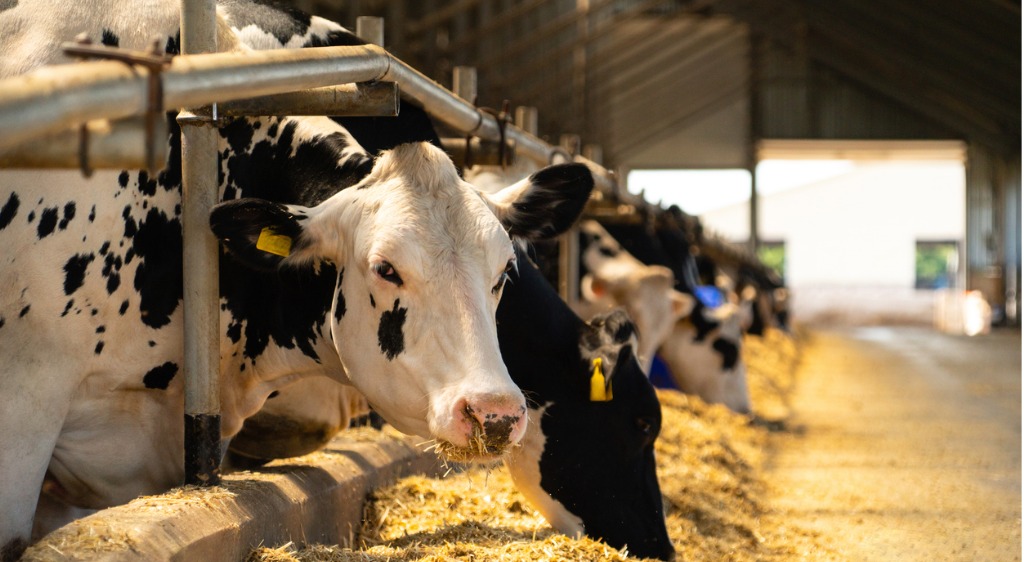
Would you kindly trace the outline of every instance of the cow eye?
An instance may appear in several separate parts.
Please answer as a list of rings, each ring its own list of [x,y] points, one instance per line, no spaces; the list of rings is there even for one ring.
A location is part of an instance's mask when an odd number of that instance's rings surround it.
[[[517,265],[515,259],[510,259],[506,265],[505,269],[499,278],[497,283],[492,289],[492,294],[497,295],[501,292],[506,282],[510,281],[510,272],[517,271]]]
[[[403,285],[403,281],[393,266],[388,261],[382,261],[373,264],[372,269],[380,278],[391,283],[399,287]]]

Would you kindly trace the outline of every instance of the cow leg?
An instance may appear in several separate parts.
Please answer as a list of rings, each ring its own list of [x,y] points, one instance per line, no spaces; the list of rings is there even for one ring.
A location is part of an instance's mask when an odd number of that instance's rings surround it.
[[[0,561],[16,560],[29,543],[33,524],[33,517],[44,476],[63,423],[69,399],[67,395],[55,395],[46,389],[61,388],[54,377],[48,377],[34,369],[20,372],[10,370],[0,373],[0,396],[6,396],[4,406],[0,410],[0,506],[4,507],[0,520]],[[21,376],[29,372],[33,376]]]

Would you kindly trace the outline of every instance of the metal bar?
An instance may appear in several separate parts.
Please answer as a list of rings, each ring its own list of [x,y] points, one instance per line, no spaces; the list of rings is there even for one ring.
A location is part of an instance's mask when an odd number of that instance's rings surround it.
[[[163,73],[163,110],[174,110],[184,107],[199,107],[213,103],[288,92],[303,89],[383,79],[392,59],[380,46],[364,45],[302,49],[286,49],[237,53],[214,53],[176,57]],[[148,92],[146,70],[134,69],[121,62],[103,61],[44,67],[22,76],[0,81],[0,148],[10,147],[38,135],[60,131],[93,119],[115,119],[144,114]]]
[[[146,157],[147,129],[142,117],[118,121],[96,120],[86,123],[87,137],[84,147],[78,126],[58,133],[38,138],[7,150],[0,150],[0,168],[43,169],[144,169],[147,165]],[[155,138],[163,139],[161,146],[166,150],[167,124],[163,118],[156,122]],[[157,158],[161,162],[166,162],[166,152]]]
[[[499,142],[486,141],[475,137],[470,139],[468,149],[471,154],[468,163],[475,165],[488,165],[495,166],[502,165],[500,146]],[[441,138],[442,145],[457,167],[467,167],[467,138]],[[504,154],[506,165],[514,163],[516,158],[515,143],[507,141]]]
[[[209,227],[209,212],[218,201],[218,133],[209,120],[183,110],[178,117],[182,132],[182,206],[185,411],[184,425],[185,445],[184,457],[185,483],[204,486],[217,485],[220,480],[220,451],[219,332],[219,277],[218,244]],[[216,0],[181,0],[182,53],[216,52]]]
[[[396,82],[371,82],[318,88],[233,101],[218,104],[218,115],[231,117],[246,116],[282,116],[286,115],[299,116],[319,115],[328,116],[397,116],[399,111],[399,90]]]
[[[389,80],[397,82],[403,93],[423,106],[435,117],[458,131],[492,141],[499,141],[500,133],[496,120],[377,46],[365,45],[260,51],[243,54],[219,53],[176,57],[163,75],[165,109],[188,107],[345,83]],[[60,131],[95,118],[118,118],[145,113],[147,91],[145,73],[116,62],[96,62],[47,67],[0,83],[0,149],[15,145],[41,134]],[[510,126],[505,136],[516,144],[518,153],[542,165],[548,164],[559,151],[534,135]],[[594,172],[599,189],[609,192],[616,182],[607,170],[585,159],[576,157]]]
[[[385,31],[383,18],[371,16],[358,16],[356,26],[356,35],[362,39],[374,45],[382,47],[384,46]]]

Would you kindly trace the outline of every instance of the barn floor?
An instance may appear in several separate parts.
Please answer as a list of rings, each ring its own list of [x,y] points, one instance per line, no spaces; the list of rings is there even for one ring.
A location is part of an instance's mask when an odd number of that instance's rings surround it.
[[[842,560],[1007,561],[1021,559],[1021,340],[1019,331],[1000,331],[974,338],[947,336],[926,328],[878,327],[809,331],[803,341],[803,354],[789,406],[794,416],[787,421],[788,431],[773,433],[763,479],[769,483],[768,504],[791,524],[818,532]],[[818,559],[812,553],[803,560]]]

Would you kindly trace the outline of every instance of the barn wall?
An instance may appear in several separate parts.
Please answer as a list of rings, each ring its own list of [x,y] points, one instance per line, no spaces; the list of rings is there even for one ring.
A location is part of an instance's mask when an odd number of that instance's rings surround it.
[[[974,144],[968,151],[967,178],[967,288],[982,291],[993,306],[998,319],[1004,314],[1008,323],[1019,325],[1021,316],[1020,304],[1021,276],[1021,163],[1019,155],[1008,158]]]

